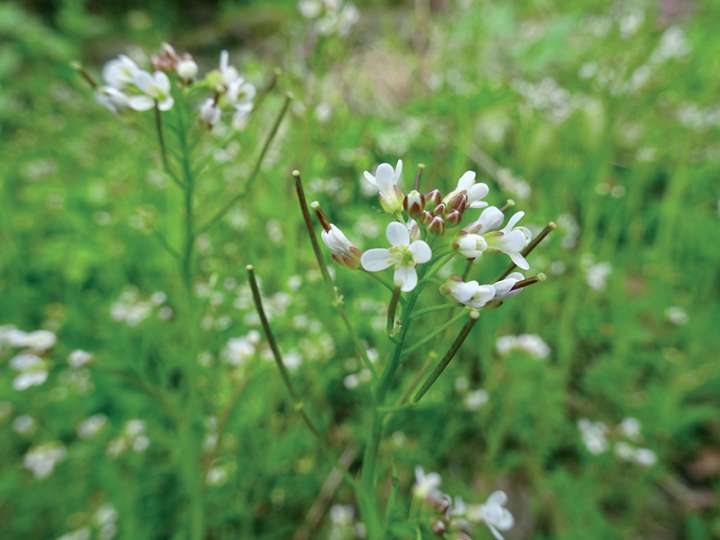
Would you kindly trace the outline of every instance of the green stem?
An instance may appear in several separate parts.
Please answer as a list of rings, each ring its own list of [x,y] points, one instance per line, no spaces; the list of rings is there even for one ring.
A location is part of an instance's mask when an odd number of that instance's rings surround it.
[[[446,329],[454,324],[454,323],[465,315],[465,311],[462,311],[445,323],[438,328],[409,347],[402,352],[402,356],[404,357],[417,350],[436,337]]]
[[[469,320],[465,324],[445,355],[413,398],[413,402],[417,403],[425,394],[435,382],[446,368],[454,357],[457,352],[460,348],[480,316],[478,312],[471,312]]]
[[[394,332],[395,319],[397,308],[399,302],[401,291],[399,287],[396,287],[393,291],[390,302],[388,308],[386,327],[387,335],[392,336]]]

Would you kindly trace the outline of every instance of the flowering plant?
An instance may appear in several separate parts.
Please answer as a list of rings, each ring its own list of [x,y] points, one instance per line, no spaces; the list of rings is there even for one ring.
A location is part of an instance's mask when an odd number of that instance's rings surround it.
[[[387,522],[393,510],[384,506],[377,494],[379,471],[378,461],[386,417],[396,411],[411,408],[423,398],[450,363],[478,320],[481,310],[498,308],[505,301],[521,293],[526,287],[544,280],[544,273],[528,277],[514,269],[529,270],[527,256],[556,226],[551,222],[533,239],[530,229],[517,225],[525,213],[517,212],[506,221],[505,213],[515,204],[510,200],[501,208],[490,206],[484,199],[490,193],[487,185],[476,181],[474,171],[464,172],[453,190],[444,195],[439,189],[421,190],[424,165],[418,167],[414,188],[405,194],[401,187],[403,162],[399,159],[395,166],[382,162],[373,173],[365,170],[364,179],[377,190],[381,208],[390,217],[384,234],[390,247],[376,247],[361,251],[336,224],[332,224],[317,201],[308,206],[299,170],[292,172],[299,204],[315,256],[337,311],[354,343],[358,357],[372,375],[372,405],[363,446],[361,473],[357,480],[347,476],[355,491],[359,508],[370,539],[385,538],[393,524]],[[379,370],[370,361],[344,309],[343,299],[326,264],[311,218],[311,208],[321,227],[321,240],[337,264],[350,270],[366,272],[390,292],[385,333],[392,344],[392,353]],[[431,528],[439,534],[451,530],[469,539],[467,523],[459,518],[461,501],[452,503],[450,498],[437,491],[440,476],[419,474],[414,496],[439,512]],[[248,265],[248,275],[258,313],[279,370],[297,410],[305,423],[324,445],[326,441],[321,428],[312,418],[294,387],[264,311],[261,295],[253,267]],[[436,364],[432,354],[407,388],[394,397],[400,384],[398,373],[403,366],[402,359],[435,339],[460,320],[464,323],[443,357]],[[496,537],[512,525],[512,516],[504,507],[506,496],[500,491],[469,513],[477,521],[484,521]],[[500,253],[510,257],[511,264],[497,279],[483,284],[467,277],[486,253]],[[445,325],[427,331],[423,338],[411,339],[410,328],[423,314],[439,310],[458,310]],[[439,292],[449,297],[450,301],[422,309],[416,309],[421,295],[439,282]],[[436,276],[457,258],[466,260],[463,276],[453,275],[442,283]],[[344,471],[355,456],[351,447],[336,467]],[[392,279],[388,280],[380,274],[391,268]],[[392,494],[386,503],[392,507],[395,498]]]

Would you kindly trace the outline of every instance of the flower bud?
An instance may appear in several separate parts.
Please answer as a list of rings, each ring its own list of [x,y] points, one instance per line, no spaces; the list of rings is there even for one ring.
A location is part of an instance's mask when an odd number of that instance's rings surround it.
[[[435,215],[440,216],[444,215],[446,210],[446,205],[443,203],[439,203],[434,209],[432,213]]]
[[[184,55],[178,62],[176,67],[176,71],[179,77],[185,81],[190,81],[194,79],[198,71],[198,67],[196,63],[193,58],[188,55]]]
[[[441,536],[447,531],[447,527],[444,521],[440,520],[438,520],[433,523],[431,527],[434,534]]]
[[[433,218],[434,218],[433,214],[425,210],[420,214],[420,219],[425,225],[429,225]]]
[[[461,234],[453,244],[453,248],[458,250],[463,256],[469,259],[475,259],[480,256],[488,247],[487,242],[483,236],[476,234]]]
[[[403,207],[408,214],[412,216],[416,216],[420,215],[424,208],[425,204],[425,196],[416,190],[411,190],[405,197],[403,201]]]
[[[453,210],[447,215],[446,220],[447,222],[452,225],[457,225],[460,221],[462,217],[462,212],[457,210]]]
[[[428,204],[432,203],[434,205],[438,205],[442,200],[442,195],[440,191],[436,189],[435,189],[431,191],[426,195],[426,199]]]
[[[433,234],[439,235],[443,233],[445,228],[445,224],[443,219],[438,216],[433,217],[428,226],[428,231]]]
[[[449,210],[458,210],[459,212],[463,212],[467,205],[468,199],[467,195],[463,192],[455,196],[449,201],[447,206]]]
[[[220,121],[221,113],[220,109],[213,98],[208,98],[203,104],[200,109],[200,120],[206,127],[211,128]]]

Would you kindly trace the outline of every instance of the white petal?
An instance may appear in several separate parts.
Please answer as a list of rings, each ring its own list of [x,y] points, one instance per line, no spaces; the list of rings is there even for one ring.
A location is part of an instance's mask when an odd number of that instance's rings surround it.
[[[409,232],[406,226],[399,222],[394,221],[389,223],[386,230],[386,236],[390,244],[394,246],[405,246],[409,244]]]
[[[413,255],[414,261],[419,264],[424,263],[430,260],[432,256],[432,252],[430,246],[425,242],[421,240],[416,240],[410,244],[409,249]]]
[[[364,171],[363,174],[365,180],[373,186],[377,187],[377,184],[375,176],[373,175],[368,171]]]
[[[525,214],[525,212],[521,211],[519,211],[512,216],[505,227],[505,230],[512,230],[515,226],[522,218]]]
[[[394,284],[401,287],[401,291],[406,292],[412,291],[417,284],[417,274],[415,268],[412,266],[397,267],[394,274]]]
[[[361,257],[361,264],[364,269],[371,272],[375,272],[383,270],[391,266],[390,250],[383,248],[374,248],[364,252]]]
[[[468,170],[462,175],[458,181],[457,185],[456,190],[466,190],[470,188],[474,184],[476,176],[476,172]]]
[[[138,88],[144,92],[148,92],[152,86],[154,82],[153,77],[148,72],[144,71],[140,71],[135,74],[133,78],[133,82]]]
[[[477,202],[481,199],[485,197],[489,192],[489,187],[484,183],[478,183],[473,185],[467,189],[467,193],[468,199],[472,202]]]
[[[468,301],[477,291],[479,286],[478,282],[473,280],[469,282],[462,282],[453,287],[452,294],[459,302],[464,303]]]
[[[396,182],[395,181],[395,173],[391,165],[384,163],[379,165],[376,171],[375,178],[376,184],[381,194],[382,193],[387,193],[392,191]]]
[[[223,71],[227,69],[229,62],[229,54],[227,50],[223,50],[220,54],[220,70]]]
[[[495,288],[491,285],[479,285],[477,289],[471,300],[471,306],[475,308],[482,308],[495,297]]]
[[[519,253],[508,253],[508,254],[515,265],[524,270],[529,270],[529,264],[525,258]]]
[[[488,203],[484,201],[475,201],[469,204],[469,208],[477,209],[484,208],[488,206]]]
[[[154,100],[148,96],[140,95],[135,96],[128,97],[128,106],[133,109],[137,111],[143,111],[151,109],[154,105]]]
[[[161,111],[166,111],[172,108],[172,107],[174,103],[174,99],[172,97],[168,97],[162,101],[158,103],[158,109]]]
[[[503,506],[507,503],[507,496],[505,492],[501,490],[496,490],[489,496],[486,502],[490,504],[495,504]]]
[[[401,159],[398,159],[395,169],[395,183],[399,183],[398,182],[401,176],[403,168],[403,163]]]
[[[159,71],[154,73],[154,80],[155,84],[162,92],[166,94],[170,92],[170,81],[168,77],[164,72]]]

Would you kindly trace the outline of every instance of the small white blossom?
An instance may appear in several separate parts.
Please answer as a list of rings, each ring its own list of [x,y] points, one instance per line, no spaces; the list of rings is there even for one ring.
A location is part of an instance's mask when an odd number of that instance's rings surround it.
[[[635,441],[639,439],[641,434],[641,425],[638,419],[631,417],[627,417],[622,420],[620,424],[620,429],[623,435],[631,440]]]
[[[399,187],[399,183],[402,172],[403,164],[402,160],[398,160],[395,169],[389,163],[383,163],[378,166],[374,175],[368,171],[364,171],[363,175],[366,181],[371,185],[376,188],[379,194],[381,205],[385,211],[392,214],[402,210],[403,200],[404,196]]]
[[[500,531],[506,531],[512,528],[514,524],[514,519],[511,513],[505,506],[507,502],[507,495],[502,491],[494,491],[488,498],[484,504],[472,506],[469,506],[467,510],[467,516],[470,521],[478,522],[483,521],[497,540],[504,540]]]
[[[136,75],[142,71],[132,59],[125,55],[120,55],[118,58],[108,61],[103,68],[102,72],[102,76],[108,86],[120,91],[124,90],[127,87],[133,85]]]
[[[665,315],[668,321],[675,325],[680,326],[687,324],[689,320],[687,313],[683,308],[676,306],[670,306],[665,311]]]
[[[477,410],[487,403],[489,399],[488,393],[483,389],[479,389],[474,391],[467,394],[464,399],[464,404],[466,408],[473,411]]]
[[[41,479],[45,478],[52,473],[57,462],[64,458],[66,454],[66,450],[64,446],[57,442],[50,442],[32,448],[23,458],[23,464],[25,468],[32,472],[36,479]]]
[[[71,352],[68,358],[68,363],[71,367],[75,368],[79,368],[88,364],[92,359],[92,354],[86,351],[77,349]]]
[[[425,474],[424,469],[420,466],[415,466],[415,483],[413,487],[413,495],[419,499],[423,500],[440,493],[438,489],[442,481],[441,477],[438,473],[432,472]]]
[[[578,427],[580,431],[583,442],[590,453],[595,454],[599,454],[604,452],[608,449],[607,432],[607,426],[601,422],[593,422],[585,418],[578,420]]]
[[[221,116],[221,111],[214,98],[209,98],[204,101],[200,108],[200,119],[203,124],[210,128],[214,127],[220,120]]]
[[[107,423],[108,419],[104,414],[96,414],[87,418],[80,423],[77,428],[77,434],[82,439],[87,439],[92,437],[102,430]]]
[[[600,291],[606,288],[608,278],[612,271],[612,267],[610,263],[606,262],[602,262],[600,263],[592,264],[586,268],[586,281],[591,288],[597,291]]]
[[[20,415],[13,420],[12,426],[14,431],[19,434],[24,435],[30,435],[35,431],[36,427],[36,422],[32,416],[26,415]]]
[[[18,391],[23,391],[33,386],[41,385],[47,380],[48,374],[47,366],[44,360],[35,354],[27,353],[23,353],[14,357],[10,361],[10,367],[15,370],[20,372],[13,381],[13,388]]]
[[[541,337],[533,334],[522,334],[517,336],[508,335],[498,337],[496,343],[496,347],[499,353],[504,356],[515,350],[519,350],[539,359],[543,359],[548,357],[551,351],[549,346],[543,341]]]
[[[179,77],[186,81],[191,81],[197,75],[198,69],[197,63],[191,58],[181,58],[177,63],[176,67],[176,71]]]
[[[406,225],[399,222],[393,221],[387,226],[386,233],[387,238],[392,247],[390,249],[380,248],[371,249],[364,252],[361,258],[362,267],[367,271],[374,272],[385,270],[391,266],[395,266],[394,281],[395,285],[400,287],[403,292],[408,292],[413,290],[417,284],[417,273],[414,266],[430,261],[432,254],[431,249],[427,243],[421,240],[410,241],[410,234]]]
[[[360,251],[352,244],[341,230],[333,224],[329,224],[329,229],[322,231],[321,236],[322,240],[330,250],[333,258],[338,263],[351,268],[357,268],[360,258]]]
[[[529,264],[522,254],[522,250],[527,246],[531,239],[531,232],[525,227],[514,227],[524,215],[522,211],[514,214],[509,220],[504,228],[498,231],[492,231],[486,234],[485,238],[487,242],[488,249],[502,252],[509,256],[515,265],[524,270],[529,269]]]

